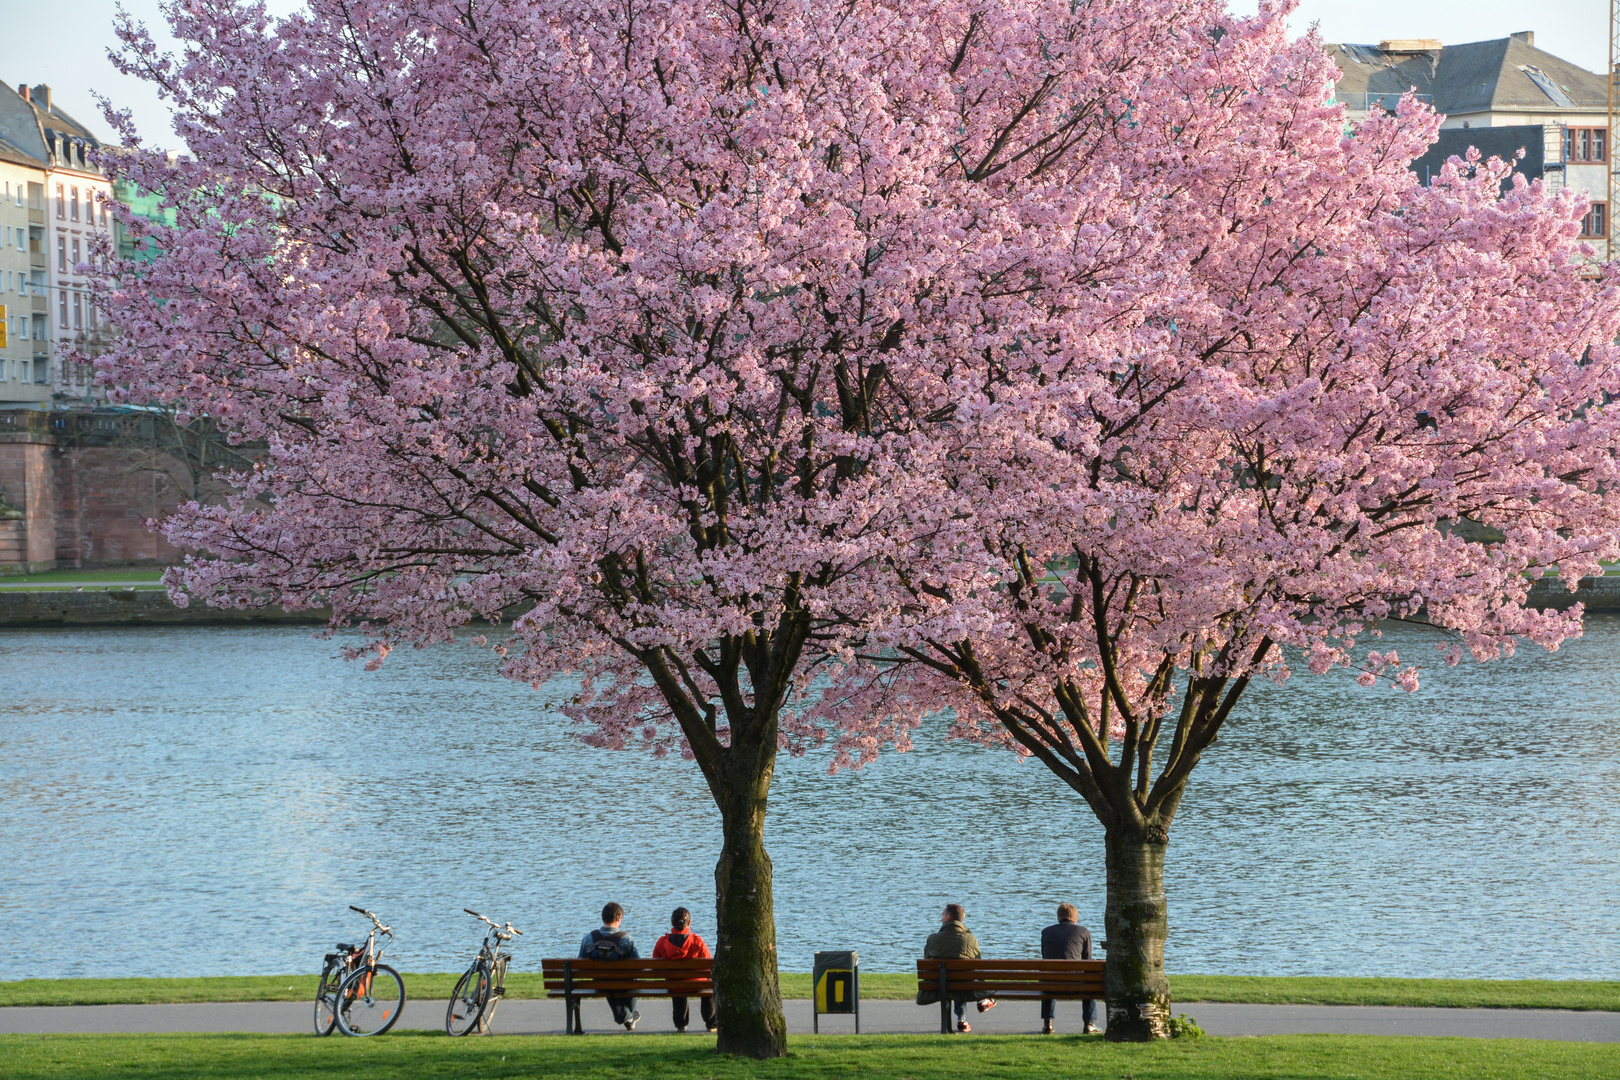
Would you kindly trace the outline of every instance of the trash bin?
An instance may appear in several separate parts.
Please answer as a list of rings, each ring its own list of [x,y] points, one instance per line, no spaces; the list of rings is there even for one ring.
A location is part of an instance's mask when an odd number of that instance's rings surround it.
[[[819,1015],[824,1014],[853,1014],[855,1019],[855,1033],[860,1033],[858,955],[854,950],[822,951],[815,953],[813,971],[813,1031],[819,1034]]]

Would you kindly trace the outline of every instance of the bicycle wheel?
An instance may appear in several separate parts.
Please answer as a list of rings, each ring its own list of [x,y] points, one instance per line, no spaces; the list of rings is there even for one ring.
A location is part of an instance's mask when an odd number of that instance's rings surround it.
[[[337,1027],[347,1036],[371,1036],[385,1033],[397,1022],[406,1000],[405,986],[399,973],[387,965],[378,964],[374,968],[358,967],[344,979],[338,995],[339,1005],[337,1016]]]
[[[446,1018],[446,1032],[452,1036],[463,1036],[477,1028],[489,999],[490,983],[487,968],[481,963],[475,963],[461,978],[454,990],[448,1004]]]
[[[331,1033],[336,1023],[336,1003],[342,979],[342,965],[337,961],[327,963],[320,976],[314,1008],[314,1028],[316,1036],[325,1036]]]

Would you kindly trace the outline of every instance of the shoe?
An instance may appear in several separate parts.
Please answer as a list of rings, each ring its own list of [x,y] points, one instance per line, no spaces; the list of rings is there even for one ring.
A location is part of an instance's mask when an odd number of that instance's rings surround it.
[[[1096,1024],[1092,1023],[1085,1023],[1083,1030],[1083,1034],[1097,1034],[1100,1030]]]
[[[959,1035],[964,1035],[973,1030],[973,1025],[964,1020],[958,1020],[956,1023],[956,1033]]]
[[[639,1011],[633,1013],[624,1021],[623,1025],[627,1031],[633,1031],[641,1017]]]
[[[686,1031],[686,1026],[679,1026],[675,1028],[676,1033],[684,1034]]]
[[[717,1032],[717,1025],[708,1025],[706,1029],[707,1032],[712,1034]]]
[[[1043,1021],[1042,1034],[1054,1034],[1054,1020],[1048,1019]]]
[[[979,1013],[983,1013],[995,1007],[997,1003],[995,999],[984,999],[976,1002],[976,1007]]]

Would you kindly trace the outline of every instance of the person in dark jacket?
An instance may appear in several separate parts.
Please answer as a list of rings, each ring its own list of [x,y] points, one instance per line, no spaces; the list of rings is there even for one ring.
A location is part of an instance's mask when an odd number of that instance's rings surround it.
[[[945,906],[941,918],[941,928],[926,939],[924,959],[980,959],[981,953],[976,937],[965,927],[965,910],[962,905],[953,903]],[[965,1019],[965,1010],[968,998],[960,998],[952,994],[953,1007],[957,1020],[957,1032],[962,1033],[971,1032],[971,1027]],[[977,1000],[977,1010],[981,1013],[995,1007],[996,1001],[991,998]],[[919,992],[918,1004],[929,1004]]]
[[[615,902],[609,902],[602,910],[602,928],[590,932],[583,938],[579,952],[579,959],[607,960],[640,959],[633,937],[620,929],[624,913],[622,906]],[[622,1024],[627,1030],[633,1030],[641,1017],[636,1008],[636,998],[607,996],[607,1000],[616,1023]]]
[[[1059,905],[1057,911],[1058,922],[1042,930],[1041,945],[1043,959],[1092,959],[1090,930],[1078,923],[1078,912],[1075,905],[1065,902]],[[1089,998],[1082,1002],[1083,1030],[1087,1035],[1098,1031],[1095,1021],[1095,1002]],[[1054,1031],[1055,1003],[1054,999],[1043,999],[1041,1009],[1043,1033],[1050,1034]]]
[[[677,907],[672,914],[671,930],[659,938],[654,947],[653,958],[658,959],[711,958],[711,953],[703,938],[690,930],[691,914],[685,907]],[[690,1021],[689,1000],[684,997],[672,997],[673,1022],[677,1032],[684,1032]],[[700,1013],[708,1032],[717,1031],[712,996],[699,997]]]

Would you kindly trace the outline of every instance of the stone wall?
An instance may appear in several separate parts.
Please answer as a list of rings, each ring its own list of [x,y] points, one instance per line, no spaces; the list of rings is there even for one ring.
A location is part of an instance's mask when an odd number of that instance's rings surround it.
[[[145,524],[168,514],[183,498],[174,476],[185,475],[184,464],[163,452],[154,436],[156,419],[140,414],[26,410],[0,410],[0,500],[21,513],[20,522],[0,538],[0,573],[112,566],[169,565],[178,561],[181,553]]]
[[[330,614],[327,610],[287,612],[280,608],[220,609],[199,604],[185,608],[175,607],[164,590],[104,589],[77,591],[40,591],[0,590],[0,627],[163,625],[250,625],[257,624],[312,625],[324,623]]]

